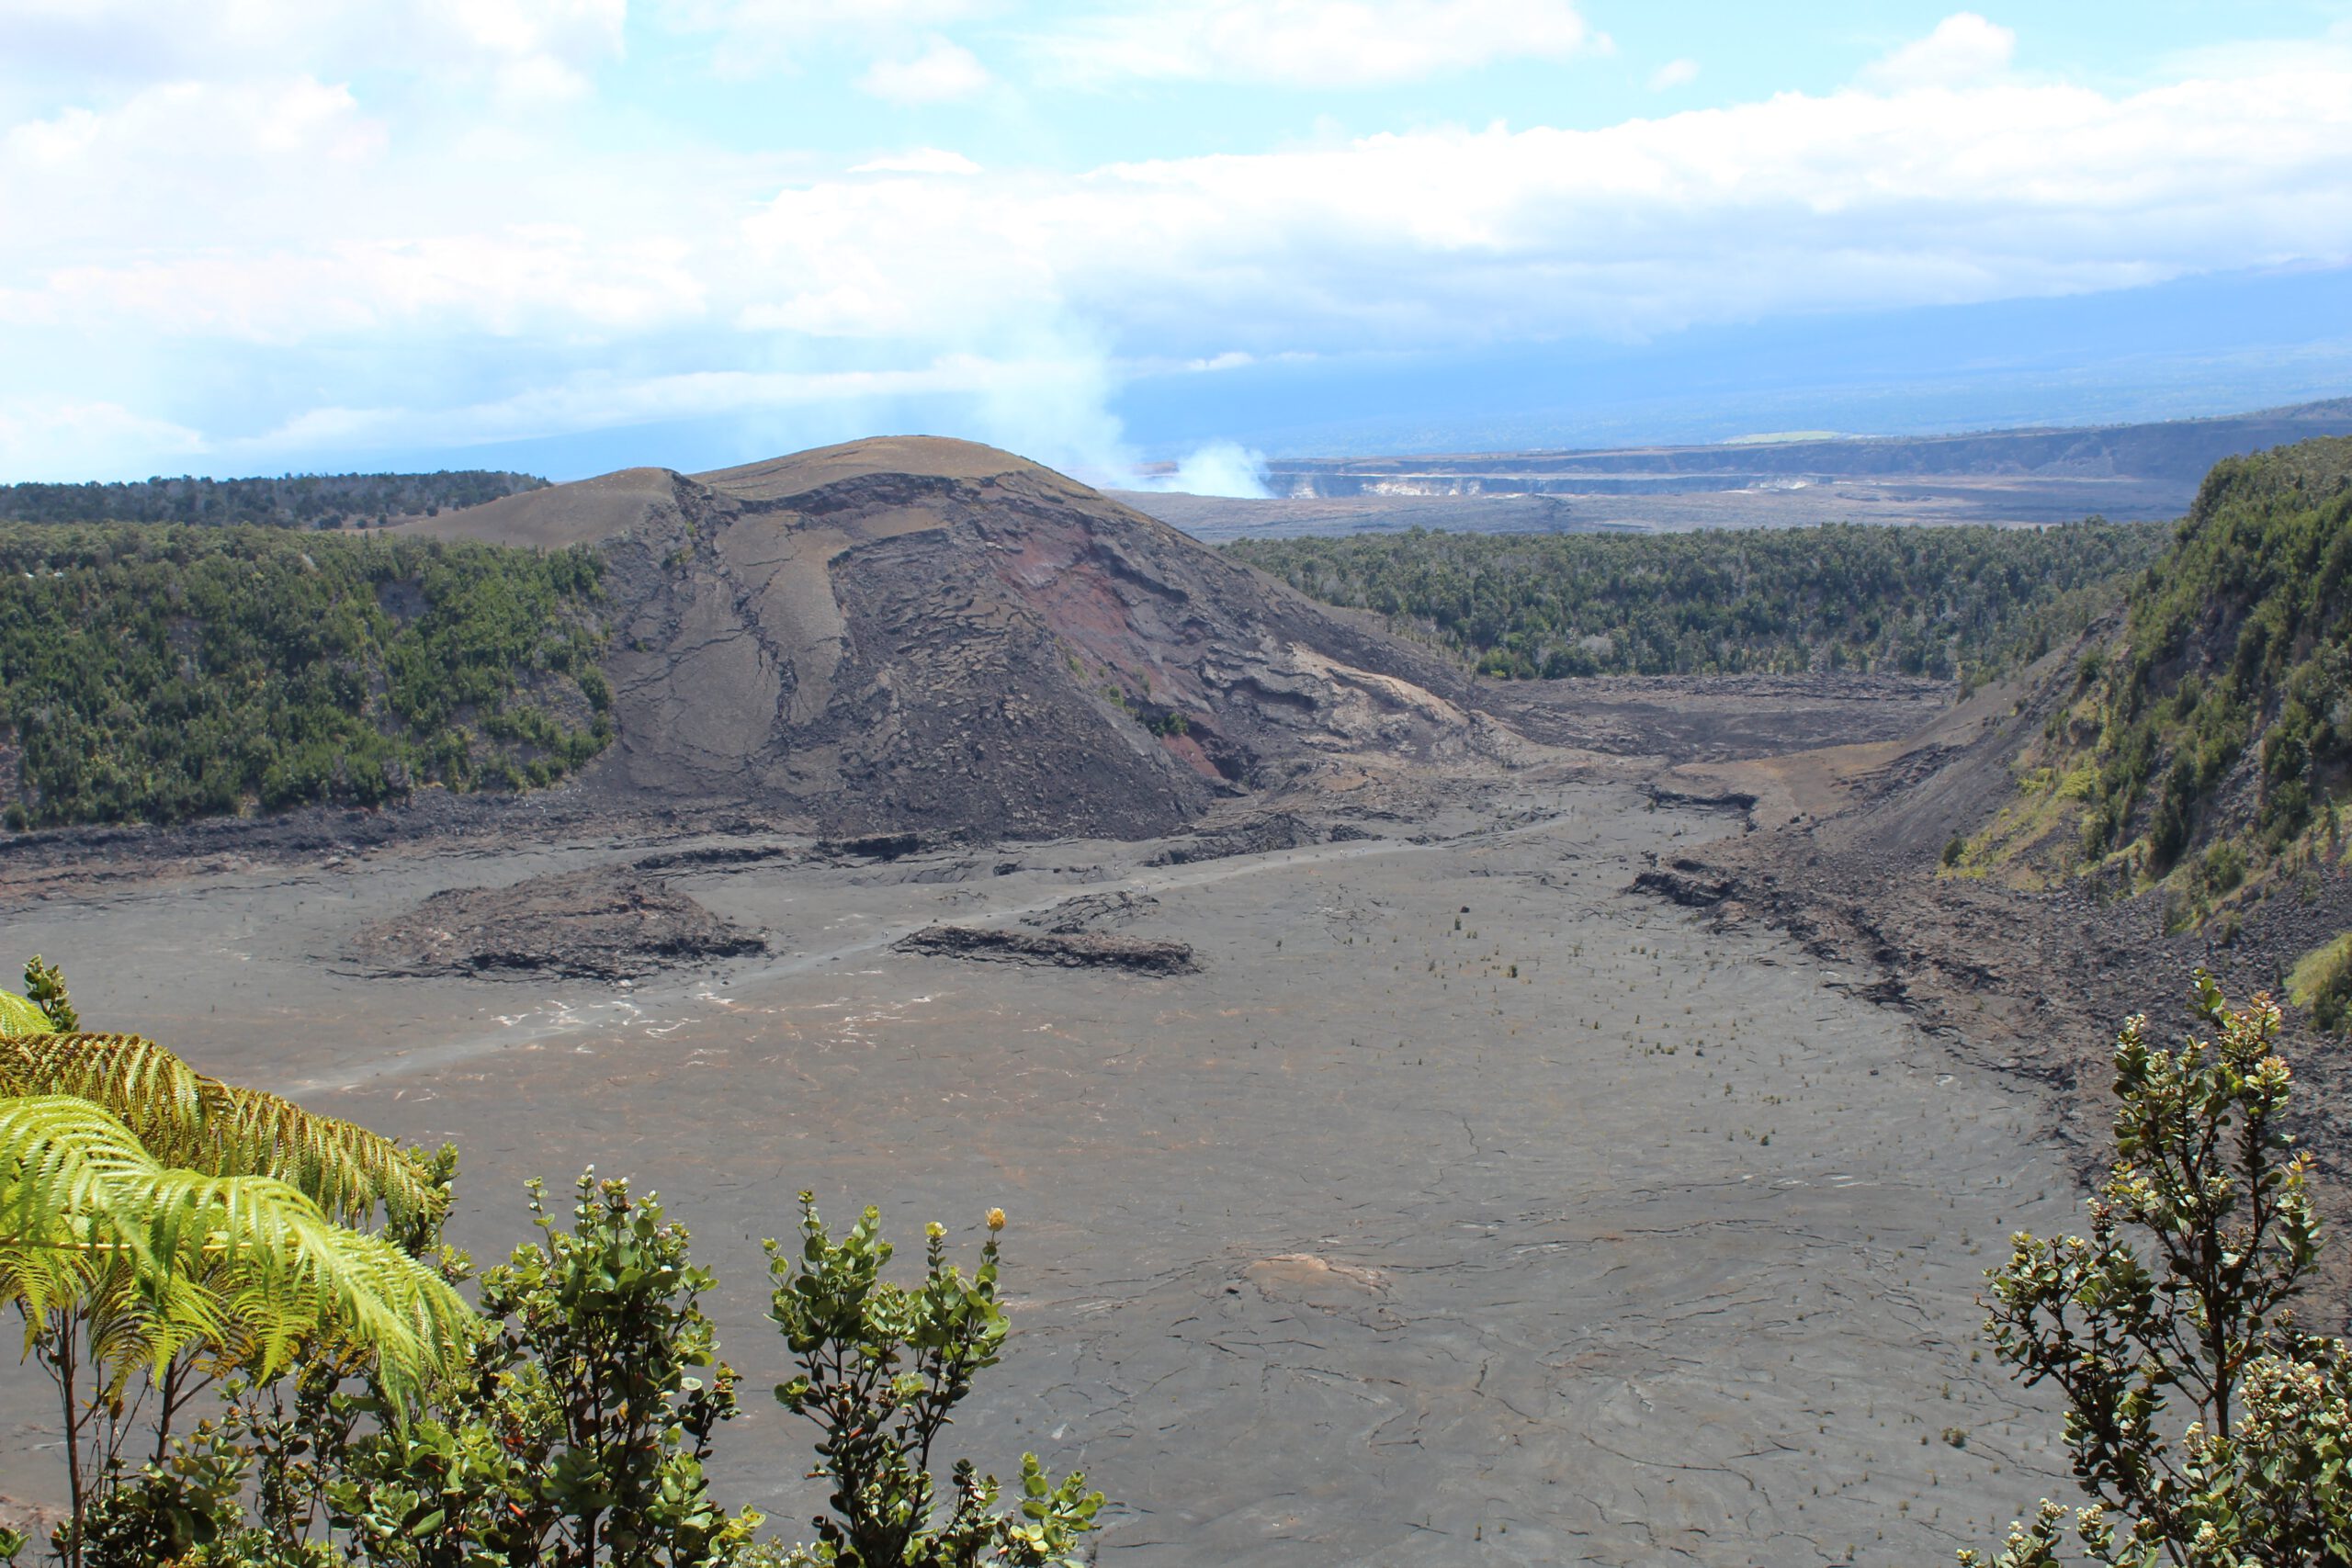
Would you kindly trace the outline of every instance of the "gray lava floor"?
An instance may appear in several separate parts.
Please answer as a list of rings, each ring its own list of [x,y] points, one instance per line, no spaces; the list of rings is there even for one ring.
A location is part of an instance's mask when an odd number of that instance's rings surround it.
[[[1605,784],[1520,780],[1502,797],[1388,830],[1404,836],[1145,871],[1151,845],[1060,844],[843,868],[762,863],[679,881],[714,911],[768,933],[772,955],[638,983],[368,981],[334,959],[349,931],[443,886],[499,882],[645,853],[646,844],[573,844],[484,857],[407,851],[332,867],[225,873],[95,899],[6,909],[6,958],[63,957],[86,1018],[167,1041],[206,1071],[295,1092],[314,1107],[466,1152],[460,1239],[487,1259],[526,1234],[519,1184],[536,1173],[560,1189],[584,1162],[657,1189],[723,1280],[713,1314],[751,1396],[719,1449],[720,1488],[795,1534],[810,1506],[805,1432],[763,1394],[781,1371],[757,1241],[790,1232],[801,1187],[840,1221],[872,1201],[913,1257],[927,1218],[975,1250],[985,1209],[1003,1205],[1013,1340],[956,1444],[1001,1475],[1030,1448],[1114,1495],[1104,1563],[1936,1563],[2064,1487],[2053,1413],[1978,1351],[1980,1278],[2015,1228],[2064,1229],[2080,1213],[2061,1159],[2033,1140],[2047,1111],[2025,1086],[1976,1071],[1782,941],[1716,932],[1627,889],[1647,852],[1668,854],[1725,826]],[[1000,921],[1114,887],[1158,899],[1125,934],[1192,942],[1201,972],[1165,979],[903,955],[889,942],[933,920]],[[0,1381],[0,1492],[53,1497],[53,1438],[30,1368]]]

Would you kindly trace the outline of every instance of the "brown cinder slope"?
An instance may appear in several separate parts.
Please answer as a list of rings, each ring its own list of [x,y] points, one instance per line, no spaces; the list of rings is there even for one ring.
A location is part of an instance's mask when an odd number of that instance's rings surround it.
[[[939,830],[993,837],[1163,834],[1197,815],[1216,796],[1283,783],[1332,753],[1442,754],[1478,743],[1485,725],[1459,706],[1468,682],[1457,669],[1305,598],[1064,476],[995,448],[933,437],[870,439],[697,476],[639,468],[504,500],[420,525],[435,533],[537,545],[594,544],[609,561],[616,617],[608,660],[620,739],[594,782],[678,801],[744,801],[799,811],[826,831]]]

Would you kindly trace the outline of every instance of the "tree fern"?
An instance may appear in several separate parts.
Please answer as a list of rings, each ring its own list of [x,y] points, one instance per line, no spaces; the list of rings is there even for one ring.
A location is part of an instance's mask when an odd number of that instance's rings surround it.
[[[388,1217],[408,1219],[440,1204],[442,1196],[413,1159],[390,1140],[349,1122],[311,1112],[274,1094],[225,1084],[196,1072],[169,1049],[136,1035],[29,1032],[0,1039],[0,1094],[70,1095],[93,1102],[120,1121],[153,1156],[175,1167],[216,1176],[266,1175],[295,1186],[332,1217],[345,1224],[366,1223],[380,1204]],[[31,1005],[0,991],[0,1007],[10,1001]]]
[[[421,1259],[436,1244],[455,1151],[427,1159],[359,1127],[197,1073],[171,1051],[136,1035],[84,1033],[60,973],[37,958],[26,966],[26,996],[0,991],[0,1303],[15,1303],[26,1321],[26,1348],[59,1390],[72,1505],[71,1526],[58,1540],[68,1568],[80,1568],[84,1527],[122,1493],[124,1445],[153,1394],[153,1458],[164,1461],[176,1415],[214,1380],[232,1375],[271,1388],[289,1365],[369,1376],[396,1426],[435,1382],[461,1366],[481,1325],[440,1273]],[[388,1235],[363,1232],[380,1210]]]
[[[388,1393],[414,1393],[436,1371],[454,1366],[467,1348],[473,1314],[443,1280],[387,1241],[334,1224],[309,1196],[268,1176],[222,1176],[164,1165],[124,1124],[88,1100],[67,1095],[0,1097],[0,1296],[23,1305],[28,1321],[79,1300],[117,1267],[126,1268],[154,1310],[141,1314],[116,1301],[103,1327],[120,1349],[134,1346],[158,1369],[195,1339],[228,1347],[232,1321],[252,1343],[252,1370],[266,1377],[284,1366],[297,1345],[365,1346],[373,1351]]]

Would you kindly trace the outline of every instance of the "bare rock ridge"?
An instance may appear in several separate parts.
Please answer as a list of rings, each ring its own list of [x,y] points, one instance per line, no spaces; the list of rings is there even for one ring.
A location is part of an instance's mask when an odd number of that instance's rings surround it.
[[[504,499],[420,525],[420,531],[545,547],[594,545],[609,562],[615,632],[607,659],[620,739],[596,772],[599,785],[680,800],[754,802],[805,816],[826,833],[956,832],[992,838],[1163,834],[1195,818],[1216,797],[1279,785],[1333,756],[1429,757],[1485,744],[1492,724],[1465,712],[1464,675],[1360,619],[1325,608],[1066,477],[999,450],[961,441],[900,436],[866,440],[695,477],[644,468]]]

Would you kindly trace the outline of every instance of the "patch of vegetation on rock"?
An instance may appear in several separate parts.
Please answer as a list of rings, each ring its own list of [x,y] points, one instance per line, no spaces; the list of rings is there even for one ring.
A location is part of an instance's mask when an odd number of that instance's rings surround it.
[[[2184,862],[2192,844],[2212,836],[2217,807],[2261,851],[2276,854],[2333,812],[2328,801],[2352,773],[2352,438],[2314,441],[2215,466],[2168,555],[2148,571],[2132,598],[2127,627],[2108,659],[2084,668],[2084,698],[2064,716],[2066,729],[2096,750],[2099,769],[2084,825],[2084,848],[2091,854],[2136,848],[2149,872],[2161,874]]]
[[[2290,999],[2308,1012],[2314,1026],[2329,1032],[2343,1032],[2352,1021],[2352,932],[2347,932],[2302,954],[2290,972],[2287,984]]]

